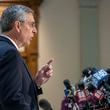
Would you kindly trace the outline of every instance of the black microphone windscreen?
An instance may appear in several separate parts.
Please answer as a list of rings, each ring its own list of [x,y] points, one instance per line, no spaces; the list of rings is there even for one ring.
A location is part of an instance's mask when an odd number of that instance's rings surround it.
[[[39,102],[39,106],[44,110],[52,110],[51,104],[45,99],[40,99]]]
[[[110,73],[110,68],[107,68],[106,71],[109,75]]]
[[[90,92],[94,92],[95,88],[96,89],[93,85],[94,84],[89,83],[88,86],[89,93]]]
[[[71,89],[71,84],[70,80],[66,79],[63,81],[63,82],[65,86],[67,89]]]
[[[89,67],[85,68],[82,72],[84,78],[85,76],[88,77],[91,75],[92,75],[98,70],[96,68],[92,67]]]

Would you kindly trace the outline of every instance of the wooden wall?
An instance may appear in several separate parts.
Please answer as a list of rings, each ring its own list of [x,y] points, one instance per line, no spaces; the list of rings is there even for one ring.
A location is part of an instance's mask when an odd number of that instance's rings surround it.
[[[20,52],[25,61],[26,61],[27,65],[28,66],[30,71],[31,71],[33,77],[35,75],[38,69],[38,58],[39,54],[38,47],[38,32],[33,39],[30,45],[22,48],[21,47]],[[34,10],[35,12],[35,14],[36,26],[38,30],[39,18],[39,7],[43,1],[44,0],[4,0],[6,1],[2,0],[4,1],[0,1],[0,15],[4,9],[10,5],[16,4],[20,4],[28,6]]]

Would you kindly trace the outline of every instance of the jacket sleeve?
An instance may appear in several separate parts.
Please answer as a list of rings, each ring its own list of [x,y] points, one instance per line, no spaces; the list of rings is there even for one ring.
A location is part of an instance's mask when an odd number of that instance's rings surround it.
[[[37,86],[35,82],[35,84],[37,93],[37,95],[39,95],[43,94],[43,92],[42,88]]]
[[[31,110],[30,106],[25,100],[24,96],[22,92],[22,75],[20,71],[19,63],[18,58],[18,52],[17,54],[16,50],[12,49],[13,50],[10,50],[6,52],[5,53],[1,58],[0,56],[0,103],[3,109],[4,110]]]

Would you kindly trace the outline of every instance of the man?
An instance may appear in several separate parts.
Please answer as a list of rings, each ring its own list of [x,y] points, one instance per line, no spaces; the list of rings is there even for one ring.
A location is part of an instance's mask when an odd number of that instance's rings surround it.
[[[31,40],[35,33],[37,33],[37,30],[35,26],[35,21],[33,15],[34,14],[33,10],[28,7],[21,5],[13,5],[4,10],[1,16],[1,29],[2,33],[0,36],[0,110],[39,110],[38,104],[38,100],[36,96],[37,96],[42,93],[41,85],[47,82],[52,75],[53,75],[53,71],[51,63],[52,63],[52,60],[48,61],[48,63],[41,68],[36,75],[35,79],[34,80],[32,79],[28,70],[25,64],[18,51],[19,48],[27,44],[29,45]]]

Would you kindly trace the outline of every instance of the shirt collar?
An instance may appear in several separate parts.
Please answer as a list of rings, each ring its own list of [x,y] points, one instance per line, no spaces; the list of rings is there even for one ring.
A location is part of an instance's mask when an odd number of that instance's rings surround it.
[[[13,39],[12,39],[6,35],[2,34],[1,36],[2,36],[10,40],[17,49],[18,51],[19,49],[19,48]]]

